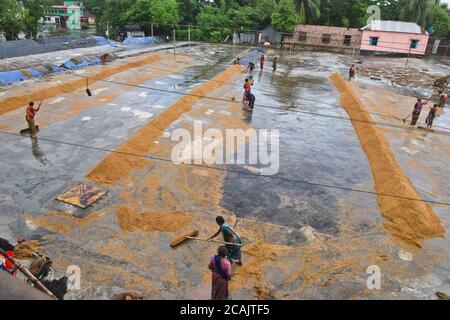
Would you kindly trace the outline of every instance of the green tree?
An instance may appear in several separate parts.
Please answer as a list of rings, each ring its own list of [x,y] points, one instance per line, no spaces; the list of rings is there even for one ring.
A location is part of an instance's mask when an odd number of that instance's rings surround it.
[[[301,24],[302,23],[310,23],[319,18],[320,18],[320,7],[321,1],[319,0],[294,0],[296,8],[297,8],[299,15]]]
[[[224,6],[209,4],[202,8],[197,16],[197,24],[201,26],[200,28],[201,36],[201,40],[205,41],[216,42],[221,42],[226,36],[231,34],[232,30],[228,28],[223,28],[223,26],[229,25],[228,18]]]
[[[434,11],[433,9],[435,5],[439,3],[439,0],[408,0],[405,4],[401,10],[400,14],[400,18],[405,21],[415,22],[424,28],[426,28],[432,24],[434,20]]]
[[[108,25],[110,34],[113,38],[117,36],[120,28],[126,24],[125,14],[128,9],[130,9],[135,2],[134,0],[86,0],[85,3],[86,8],[96,16],[97,33],[105,35]]]
[[[274,11],[272,15],[272,25],[280,31],[285,32],[289,32],[293,31],[295,25],[299,23],[300,19],[295,7],[293,0],[281,0],[275,4]]]
[[[256,4],[255,8],[259,15],[260,19],[258,22],[260,28],[262,28],[266,26],[271,23],[272,15],[272,14],[274,10],[274,0],[258,0]]]
[[[320,9],[321,15],[319,19],[315,21],[315,24],[327,25],[331,26],[350,27],[358,28],[362,27],[366,24],[368,15],[367,12],[367,8],[369,4],[364,0],[354,0],[326,1],[322,0]]]
[[[181,21],[181,17],[180,17],[178,5],[176,0],[151,0],[151,17],[153,21],[157,21],[161,23],[168,24],[177,24]]]
[[[206,26],[217,27],[226,25],[228,21],[227,22],[227,17],[226,13],[224,9],[220,7],[212,5],[205,5],[200,11],[198,15],[197,16],[197,22],[199,25]]]
[[[434,29],[434,35],[440,37],[450,37],[450,11],[447,6],[444,4],[440,6],[439,5],[435,5],[433,9],[434,17],[434,21],[433,25]]]
[[[0,0],[0,31],[6,32],[5,33],[7,40],[15,40],[18,32],[24,28],[24,20],[26,12],[16,0]]]
[[[123,19],[126,23],[131,25],[138,24],[149,23],[152,19],[151,4],[152,0],[136,0],[129,9],[125,11],[123,15]]]
[[[147,24],[151,22],[163,24],[178,24],[181,20],[179,13],[178,4],[175,0],[136,0],[133,4],[124,14],[124,19],[127,23],[136,24]]]
[[[196,17],[198,14],[200,10],[201,5],[201,1],[195,0],[177,0],[178,5],[182,18],[182,22],[185,23],[193,23],[196,21]]]
[[[252,7],[248,6],[239,6],[235,5],[226,12],[226,15],[229,22],[225,25],[235,28],[254,29],[258,28],[260,26],[259,23],[262,19],[259,12]]]

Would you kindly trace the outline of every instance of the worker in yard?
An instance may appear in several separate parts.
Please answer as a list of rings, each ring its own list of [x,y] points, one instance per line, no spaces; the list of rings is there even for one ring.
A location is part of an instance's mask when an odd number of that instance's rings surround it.
[[[438,106],[437,104],[434,104],[434,106],[430,108],[429,114],[428,115],[426,119],[427,129],[431,129],[434,119],[435,118]]]
[[[240,58],[238,57],[234,60],[233,64],[236,65],[240,65]]]
[[[244,85],[243,87],[245,92],[251,92],[251,84],[248,78],[246,79],[245,80]]]
[[[241,246],[242,242],[238,234],[229,226],[225,224],[225,219],[221,216],[216,217],[216,222],[219,226],[219,230],[215,234],[208,239],[211,240],[217,237],[221,232],[224,241],[230,243],[225,246],[228,252],[228,257],[231,263],[233,263],[233,260],[238,260],[237,265],[242,265],[241,252]],[[233,245],[237,243],[239,245]]]
[[[273,60],[273,71],[274,73],[277,69],[278,59],[276,56]]]
[[[264,68],[265,58],[264,54],[262,54],[262,56],[260,58],[260,66],[261,70]]]
[[[252,85],[253,83],[253,72],[255,68],[255,67],[254,63],[250,62],[249,63],[247,68],[248,70],[248,78],[250,81]]]
[[[423,106],[427,104],[429,102],[423,102],[421,98],[418,98],[413,110],[411,123],[410,124],[415,126],[420,116]]]
[[[439,104],[438,106],[442,109],[444,108],[446,103],[447,103],[448,99],[447,93],[446,95],[443,91],[439,91]]]
[[[245,79],[244,86],[243,85],[244,91],[243,101],[245,104],[247,101],[249,106],[252,110],[254,106],[255,97],[251,92],[251,84],[249,80],[250,79]]]
[[[228,284],[231,279],[232,275],[232,270],[230,261],[227,259],[228,251],[225,246],[218,247],[218,254],[213,256],[210,261],[208,268],[212,271],[212,281],[211,300],[229,300],[229,289]]]
[[[35,138],[37,133],[36,134],[35,117],[36,114],[40,109],[42,101],[39,105],[37,109],[34,108],[34,102],[32,101],[30,101],[26,111],[26,120],[28,124],[31,136],[31,137]]]
[[[246,92],[245,94],[244,92],[244,102],[247,101],[248,103],[248,107],[251,109],[255,108],[254,107],[255,100],[255,96],[250,92]]]
[[[108,57],[110,55],[107,53],[103,54],[100,56],[100,58],[102,65],[105,65]]]
[[[349,81],[353,81],[351,80],[354,79],[356,74],[356,69],[354,64],[353,63],[349,70]]]

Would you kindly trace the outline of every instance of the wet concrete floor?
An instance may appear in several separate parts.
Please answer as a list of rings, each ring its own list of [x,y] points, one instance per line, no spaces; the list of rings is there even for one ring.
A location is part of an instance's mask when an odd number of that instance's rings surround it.
[[[198,261],[198,244],[189,245],[178,251],[165,253],[170,236],[162,232],[146,234],[137,232],[122,234],[115,215],[101,215],[84,229],[68,218],[59,228],[33,225],[33,220],[51,212],[64,212],[79,219],[104,210],[108,212],[121,203],[121,193],[131,188],[123,183],[107,186],[108,194],[90,209],[82,210],[54,201],[55,197],[78,182],[85,181],[86,174],[109,153],[152,119],[179,99],[180,95],[137,88],[125,89],[109,83],[97,83],[91,91],[102,89],[119,91],[117,98],[82,111],[76,116],[49,124],[41,129],[40,140],[1,134],[0,217],[0,236],[13,240],[20,236],[51,241],[43,250],[56,261],[56,265],[81,264],[85,281],[81,289],[67,294],[68,299],[104,299],[124,290],[136,290],[152,299],[208,298],[209,286],[205,261]],[[339,243],[338,249],[331,243],[325,244],[323,258],[333,264],[337,255],[348,264],[344,270],[351,276],[331,280],[337,273],[321,260],[315,266],[321,278],[288,279],[297,272],[296,265],[308,265],[306,253],[315,249],[307,247],[264,267],[262,283],[275,298],[347,299],[356,298],[433,298],[433,290],[448,288],[448,241],[434,239],[411,263],[398,258],[399,248],[381,226],[383,220],[373,195],[260,176],[248,176],[227,172],[221,189],[220,206],[238,217],[283,226],[262,236],[265,242],[289,246],[308,246],[309,242],[298,230],[304,226],[310,226],[318,232],[337,238],[368,234],[366,238],[349,243]],[[315,53],[288,54],[287,52],[269,52],[266,70],[256,70],[253,91],[256,97],[255,110],[250,114],[240,110],[233,115],[243,124],[259,129],[280,129],[280,170],[276,177],[322,184],[374,191],[369,165],[350,122],[328,116],[346,117],[345,111],[339,107],[339,94],[327,77],[334,72],[345,72],[351,60],[349,56]],[[217,46],[182,48],[177,53],[196,58],[196,66],[187,66],[185,70],[143,82],[143,86],[187,92],[229,67],[232,60],[242,49]],[[419,139],[414,136],[403,137],[389,132],[388,137],[403,168],[423,197],[442,201],[449,200],[448,166],[443,166],[436,157],[428,161],[433,152],[424,150],[432,141],[419,141],[423,157],[413,163],[410,154],[401,151],[406,142]],[[372,260],[365,255],[376,250],[376,257],[387,256],[395,261],[385,268],[385,282],[382,291],[367,292],[365,270]],[[210,231],[216,209],[190,199],[181,199],[187,207],[197,211],[198,217]],[[213,92],[219,97],[240,96],[244,73],[229,81],[234,84]],[[267,298],[271,295],[254,294],[253,284],[234,289],[234,298]],[[193,116],[186,116],[170,126],[169,131],[192,122]],[[163,168],[161,163],[135,174],[135,184],[138,177]],[[448,227],[448,209],[437,207],[436,211]],[[272,73],[270,61],[276,54],[280,60],[278,72]],[[442,137],[443,153],[447,152],[442,161],[448,163],[447,137]],[[64,112],[64,101],[54,103],[53,112]],[[170,180],[173,172],[160,170],[161,179]],[[242,61],[256,60],[260,53],[253,51]],[[217,106],[204,98],[197,107]],[[243,219],[242,226],[245,240],[251,243],[250,239]],[[0,126],[10,124],[6,114],[0,118]],[[201,258],[213,254],[215,249],[209,246]],[[229,165],[228,169],[253,170],[243,166]],[[75,99],[84,92],[78,90],[66,99]],[[449,127],[447,115],[438,123]],[[208,121],[206,116],[197,115],[194,119]],[[255,259],[244,256],[244,262],[249,259],[250,265]],[[447,256],[436,263],[435,256]],[[126,75],[133,78],[133,71],[127,71]],[[177,275],[176,281],[170,276],[171,272]],[[281,109],[271,109],[263,106],[275,106]],[[23,115],[17,113],[15,122]],[[119,252],[112,252],[119,247],[123,249]]]

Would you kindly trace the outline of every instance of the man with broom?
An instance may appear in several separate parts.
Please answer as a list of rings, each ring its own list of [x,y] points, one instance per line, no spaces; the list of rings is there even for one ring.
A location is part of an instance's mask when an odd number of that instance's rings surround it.
[[[423,102],[421,98],[418,98],[417,101],[416,105],[415,103],[414,109],[412,113],[412,119],[410,124],[415,126],[420,116],[423,106],[427,104],[428,102],[429,101]]]
[[[30,132],[32,138],[35,138],[37,134],[36,130],[35,121],[35,116],[36,114],[40,109],[42,102],[42,100],[37,109],[34,108],[34,102],[32,101],[30,101],[26,111],[26,120],[28,124]]]

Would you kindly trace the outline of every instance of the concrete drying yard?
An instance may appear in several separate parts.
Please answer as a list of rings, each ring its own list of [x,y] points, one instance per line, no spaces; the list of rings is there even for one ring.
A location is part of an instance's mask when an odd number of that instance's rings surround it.
[[[447,236],[450,228],[450,187],[450,115],[447,108],[436,118],[434,132],[412,128],[401,120],[413,110],[415,93],[409,88],[395,88],[360,76],[352,83],[345,82],[349,65],[365,58],[325,53],[268,51],[266,70],[256,69],[253,91],[256,96],[256,105],[252,114],[241,109],[242,84],[247,75],[244,66],[231,65],[238,54],[245,65],[259,58],[259,50],[229,46],[197,45],[177,49],[176,60],[171,50],[143,53],[108,63],[6,86],[0,88],[0,236],[13,242],[21,236],[37,241],[39,251],[53,259],[56,278],[63,275],[68,266],[77,265],[81,270],[81,289],[68,292],[65,299],[109,299],[118,293],[131,291],[150,299],[209,299],[211,279],[208,263],[218,246],[213,243],[190,241],[174,249],[168,247],[171,239],[187,230],[198,229],[201,237],[208,237],[216,231],[215,216],[223,215],[243,237],[243,266],[233,265],[234,276],[231,285],[232,299],[435,299],[438,291],[450,293],[450,242]],[[280,133],[279,173],[274,176],[262,176],[260,167],[248,165],[215,165],[220,171],[203,166],[177,165],[171,161],[171,131],[182,128],[193,131],[194,121],[202,121],[204,129],[278,129]],[[85,210],[57,201],[56,197],[81,182],[106,190],[106,195]],[[44,98],[44,103],[36,118],[40,128],[37,141],[17,134],[25,127],[25,107],[30,99],[38,102]],[[376,265],[381,270],[381,289],[371,290],[367,288],[368,267]],[[431,62],[437,75],[446,76],[446,68]],[[280,60],[277,72],[272,73],[271,60],[276,55]],[[86,93],[85,77],[89,77],[90,98]],[[428,110],[426,106],[419,121],[423,124]]]

